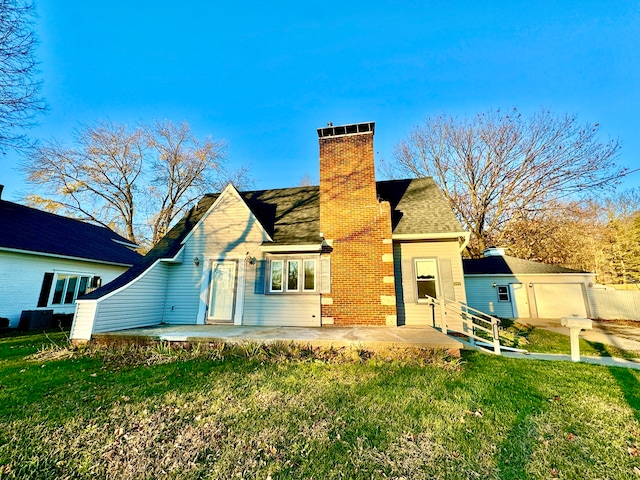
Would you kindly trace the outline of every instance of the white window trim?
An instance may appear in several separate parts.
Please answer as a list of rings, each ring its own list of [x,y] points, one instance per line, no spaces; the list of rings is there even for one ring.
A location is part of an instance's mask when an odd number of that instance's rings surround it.
[[[287,259],[286,264],[287,268],[286,269],[286,275],[285,288],[286,292],[296,292],[296,293],[300,292],[302,272],[301,271],[301,259],[296,258],[292,259]],[[296,288],[289,288],[289,284],[290,266],[292,264],[297,264],[297,284]]]
[[[283,295],[292,294],[290,295],[301,294],[318,294],[318,274],[319,276],[318,267],[319,263],[316,257],[311,258],[303,256],[294,256],[296,255],[284,256],[272,257],[268,258],[267,278],[265,279],[267,286],[265,290],[265,294]],[[272,279],[273,265],[276,263],[282,263],[282,288],[279,290],[272,290]],[[289,263],[298,262],[298,282],[297,289],[290,289],[288,285],[289,275]],[[314,274],[314,285],[312,290],[305,288],[305,273],[304,268],[306,262],[313,262]]]
[[[287,272],[285,271],[285,267],[288,263],[283,259],[274,259],[269,262],[269,273],[267,281],[268,281],[268,293],[284,293],[284,289],[286,278]],[[281,264],[281,280],[280,289],[273,289],[272,277],[274,264]]]
[[[315,258],[310,258],[306,259],[302,259],[302,279],[301,286],[302,292],[306,292],[311,293],[317,292],[318,264]],[[306,279],[305,268],[305,263],[313,261],[314,269],[313,288],[309,289],[305,288]]]
[[[88,279],[85,294],[90,292],[100,287],[92,288],[91,285],[94,277],[101,277],[98,275],[84,272],[54,271],[54,276],[51,284],[48,301],[47,302],[47,307],[62,307],[75,305],[78,295],[81,280],[84,276]],[[63,287],[60,303],[52,303],[55,295],[57,282],[60,276],[66,276]],[[65,304],[64,299],[66,298],[69,280],[72,277],[77,277],[78,279],[75,286],[73,294],[72,302]]]
[[[441,294],[440,291],[439,279],[440,275],[438,257],[413,257],[413,287],[415,291],[415,299],[416,303],[421,303],[423,304],[428,302],[428,300],[420,298],[418,294],[419,290],[418,288],[417,267],[417,262],[422,261],[431,261],[435,264],[436,274],[434,279],[436,294],[436,298],[439,298]]]
[[[508,285],[497,285],[496,288],[496,292],[498,299],[499,302],[505,303],[509,303],[511,302],[511,298],[510,289]],[[501,299],[500,296],[500,288],[504,288],[507,296],[506,300]]]

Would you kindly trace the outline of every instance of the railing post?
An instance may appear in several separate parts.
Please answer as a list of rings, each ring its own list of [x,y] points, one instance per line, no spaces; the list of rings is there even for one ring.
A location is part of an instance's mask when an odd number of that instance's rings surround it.
[[[447,334],[446,310],[446,307],[444,298],[441,298],[437,300],[439,300],[441,308],[441,329],[442,333]]]
[[[493,340],[494,352],[495,354],[500,355],[501,353],[500,346],[499,331],[498,326],[499,328],[498,322],[494,321],[493,320],[492,323]]]

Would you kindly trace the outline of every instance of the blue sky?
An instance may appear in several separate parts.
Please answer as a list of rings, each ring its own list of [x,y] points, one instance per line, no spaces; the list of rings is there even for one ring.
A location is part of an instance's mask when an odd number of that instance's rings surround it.
[[[427,116],[443,112],[466,117],[493,108],[509,109],[515,106],[527,113],[546,107],[559,114],[576,113],[582,122],[600,123],[602,139],[618,138],[624,143],[619,162],[632,169],[640,166],[640,2],[634,1],[472,1],[456,1],[244,2],[139,0],[37,0],[40,70],[50,111],[31,132],[35,138],[69,140],[75,127],[102,119],[129,124],[158,120],[187,121],[197,134],[227,141],[229,163],[249,166],[257,189],[296,186],[307,173],[317,182],[318,152],[316,129],[331,121],[335,124],[376,121],[375,149],[377,158],[391,159],[394,144]],[[11,151],[0,161],[0,183],[5,183],[4,199],[16,199],[29,190],[16,168],[20,159]],[[640,186],[640,171],[626,178],[621,189]]]

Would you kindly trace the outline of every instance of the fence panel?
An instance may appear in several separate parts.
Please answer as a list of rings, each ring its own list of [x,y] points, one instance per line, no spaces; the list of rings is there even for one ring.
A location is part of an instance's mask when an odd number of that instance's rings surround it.
[[[595,317],[608,320],[619,319],[640,321],[640,291],[624,290],[605,290],[593,289],[595,308]]]

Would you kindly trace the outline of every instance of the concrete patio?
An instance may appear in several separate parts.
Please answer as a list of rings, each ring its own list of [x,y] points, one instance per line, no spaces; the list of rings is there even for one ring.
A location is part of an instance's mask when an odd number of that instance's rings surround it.
[[[393,327],[322,327],[314,328],[292,327],[269,327],[218,325],[161,325],[156,327],[138,328],[106,333],[93,334],[93,339],[98,342],[126,341],[209,342],[242,343],[250,342],[265,343],[283,342],[310,345],[314,347],[357,347],[371,349],[411,347],[429,349],[444,349],[457,356],[464,344],[431,327],[411,327],[407,326]]]

